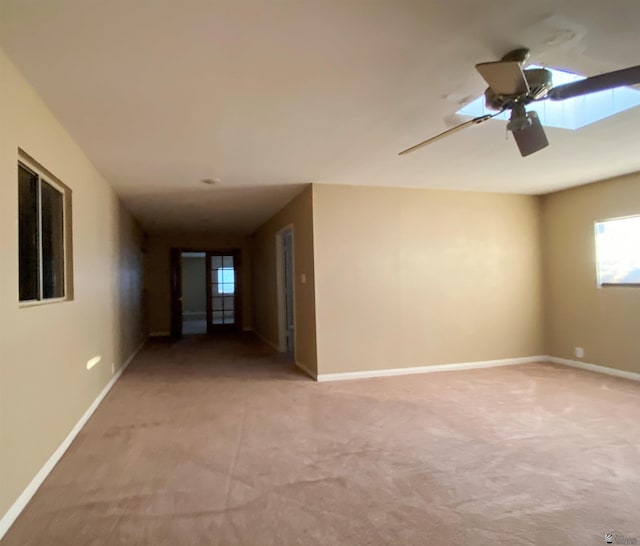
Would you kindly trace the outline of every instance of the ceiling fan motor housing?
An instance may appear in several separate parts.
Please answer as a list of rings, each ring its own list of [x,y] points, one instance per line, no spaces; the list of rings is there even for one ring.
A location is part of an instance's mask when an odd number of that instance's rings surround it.
[[[543,68],[532,68],[523,71],[530,89],[528,96],[531,100],[538,100],[546,96],[547,94],[553,86],[552,79],[552,74],[550,70]]]
[[[491,87],[487,88],[485,92],[485,103],[487,108],[498,111],[511,107],[515,102],[526,104],[545,97],[552,87],[552,73],[548,69],[540,68],[533,68],[522,71],[529,87],[529,92],[525,95],[504,95],[495,93]]]

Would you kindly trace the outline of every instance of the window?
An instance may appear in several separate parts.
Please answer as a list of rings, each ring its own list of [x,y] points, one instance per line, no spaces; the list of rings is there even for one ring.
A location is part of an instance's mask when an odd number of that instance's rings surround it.
[[[628,87],[622,87],[560,101],[547,101],[535,102],[527,106],[528,111],[537,111],[541,122],[544,126],[575,130],[640,105],[640,90]],[[496,112],[485,108],[484,94],[465,106],[456,113],[460,115],[474,117]],[[552,74],[554,86],[584,79],[584,76],[546,67]],[[493,118],[507,120],[510,115],[508,111]],[[542,68],[539,66],[531,65],[527,68]]]
[[[19,301],[24,302],[64,299],[66,294],[65,229],[65,201],[68,190],[42,169],[36,169],[19,161],[18,166],[19,248]]]
[[[623,218],[613,219],[595,223],[595,230],[597,263],[598,285],[640,285],[640,215]]]
[[[218,285],[218,293],[223,294],[233,294],[235,286],[235,275],[233,267],[222,267],[217,269]]]

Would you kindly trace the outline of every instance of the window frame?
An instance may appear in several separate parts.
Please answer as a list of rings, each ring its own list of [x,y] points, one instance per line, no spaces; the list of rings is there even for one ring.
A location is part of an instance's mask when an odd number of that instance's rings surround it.
[[[616,221],[634,218],[640,218],[640,212],[623,216],[606,218],[594,221],[593,225],[594,241],[594,254],[596,285],[598,289],[605,288],[640,288],[640,282],[626,283],[619,283],[601,282],[600,265],[598,246],[598,225],[608,222]]]
[[[68,301],[72,299],[70,292],[71,283],[69,277],[71,273],[70,262],[70,253],[68,236],[70,231],[68,214],[70,210],[70,189],[58,179],[29,156],[20,150],[17,166],[18,179],[19,181],[19,169],[22,168],[31,174],[37,177],[37,207],[38,229],[37,237],[38,253],[38,299],[20,300],[20,274],[18,270],[18,307],[30,307]],[[42,182],[47,184],[60,193],[62,197],[61,207],[62,239],[63,297],[43,298],[43,292],[44,282],[42,220]],[[20,245],[19,233],[18,235],[18,245]]]

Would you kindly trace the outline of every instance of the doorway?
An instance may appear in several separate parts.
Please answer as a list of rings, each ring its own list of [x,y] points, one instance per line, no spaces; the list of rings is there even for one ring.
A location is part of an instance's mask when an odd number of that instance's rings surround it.
[[[295,353],[295,318],[294,269],[293,226],[288,226],[276,234],[277,262],[278,304],[279,328],[279,343],[281,352],[285,352],[294,358]]]
[[[174,248],[170,251],[171,285],[171,337],[179,338],[185,335],[212,333],[224,329],[235,329],[241,327],[241,307],[240,270],[241,253],[239,249],[223,250],[178,249]]]
[[[207,305],[206,282],[206,252],[181,252],[182,276],[182,296],[183,300],[182,313],[182,331],[184,335],[204,334],[207,333]]]

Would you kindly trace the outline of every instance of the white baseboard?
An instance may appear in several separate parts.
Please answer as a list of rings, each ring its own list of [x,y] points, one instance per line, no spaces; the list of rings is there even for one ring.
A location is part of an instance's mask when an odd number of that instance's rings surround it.
[[[506,359],[426,366],[403,368],[320,374],[315,375],[298,362],[295,364],[301,369],[319,382],[359,379],[428,373],[496,367],[541,362],[549,362],[636,381],[640,381],[640,373],[625,371],[605,366],[557,357],[542,355]]]
[[[162,331],[158,332],[151,332],[149,333],[149,337],[166,337],[170,336],[170,332],[166,331]]]
[[[256,330],[252,330],[254,335],[260,339],[260,340],[268,345],[275,350],[275,351],[280,352],[278,345],[261,334],[257,331]]]
[[[393,376],[463,370],[504,366],[548,361],[548,356],[544,355],[538,355],[536,356],[522,357],[497,360],[457,363],[439,365],[373,370],[353,372],[330,373],[326,374],[318,374],[316,378],[318,382],[358,379]]]
[[[138,354],[146,342],[146,338],[134,351],[124,363],[116,372],[104,388],[97,397],[87,409],[60,445],[42,467],[13,504],[2,517],[0,520],[0,540],[8,530],[55,466],[59,461],[75,438],[113,386],[128,366]]]
[[[311,371],[303,364],[296,359],[295,362],[296,367],[297,367],[306,374],[310,377],[315,380],[319,380],[317,374]]]
[[[612,376],[619,377],[636,381],[640,381],[640,373],[626,371],[600,365],[558,357],[550,356],[547,361],[554,363],[581,369]]]

